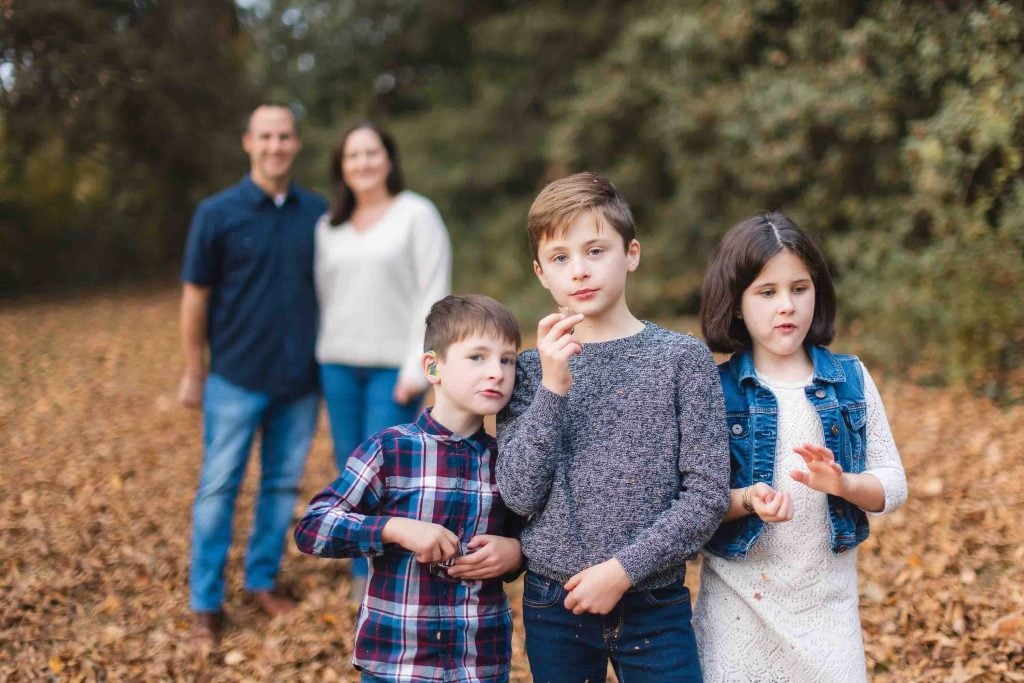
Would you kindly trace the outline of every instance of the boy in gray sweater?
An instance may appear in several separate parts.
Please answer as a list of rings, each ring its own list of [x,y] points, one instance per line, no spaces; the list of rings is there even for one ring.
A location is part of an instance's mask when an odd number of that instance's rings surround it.
[[[523,595],[527,653],[535,681],[566,683],[603,680],[609,659],[621,681],[700,681],[700,670],[692,628],[689,592],[683,584],[686,562],[713,534],[729,504],[729,453],[722,394],[717,369],[704,342],[634,318],[624,298],[627,275],[638,267],[640,251],[629,206],[608,180],[594,173],[581,173],[553,182],[542,191],[529,210],[528,229],[535,273],[561,310],[538,323],[537,347],[520,354],[512,400],[498,418],[499,457],[496,477],[507,507],[528,518],[521,540],[528,567]]]

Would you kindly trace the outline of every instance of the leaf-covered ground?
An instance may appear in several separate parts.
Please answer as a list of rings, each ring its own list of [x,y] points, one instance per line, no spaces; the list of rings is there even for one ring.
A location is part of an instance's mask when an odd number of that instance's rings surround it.
[[[220,650],[199,654],[188,643],[187,574],[191,503],[200,463],[200,416],[177,406],[173,397],[180,365],[177,337],[177,291],[166,290],[7,304],[0,308],[0,680],[357,680],[350,664],[354,611],[346,604],[347,582],[344,563],[303,557],[289,545],[280,580],[303,601],[295,614],[270,621],[241,598],[239,551],[248,530],[256,471],[251,465],[240,499],[229,569],[229,626]],[[873,533],[861,552],[862,615],[869,663],[878,681],[1024,681],[1024,407],[1002,411],[982,399],[956,391],[920,388],[891,377],[878,378],[910,480],[911,499],[901,511],[873,522]],[[334,475],[325,423],[322,419],[296,511]],[[517,625],[515,681],[529,681]],[[518,610],[518,585],[509,589]]]

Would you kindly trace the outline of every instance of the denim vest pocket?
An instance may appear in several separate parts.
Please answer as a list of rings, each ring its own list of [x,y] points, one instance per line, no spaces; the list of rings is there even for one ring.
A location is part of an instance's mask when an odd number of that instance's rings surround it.
[[[523,600],[524,606],[541,609],[554,606],[558,601],[562,592],[562,587],[559,583],[529,571],[524,579]]]
[[[643,592],[644,600],[650,605],[656,607],[670,606],[685,602],[690,603],[690,593],[688,588],[680,581],[663,587],[649,590]]]
[[[866,433],[867,411],[866,402],[851,402],[841,406],[841,411],[850,449],[850,471],[855,474],[864,471],[866,464]]]

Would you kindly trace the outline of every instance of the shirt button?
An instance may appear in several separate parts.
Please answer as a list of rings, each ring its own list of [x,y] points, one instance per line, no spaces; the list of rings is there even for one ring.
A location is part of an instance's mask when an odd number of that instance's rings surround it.
[[[843,545],[841,545],[838,549],[838,553],[843,553],[847,550],[847,546]]]
[[[840,430],[837,424],[833,424],[831,428],[831,432],[834,436],[839,434]]]
[[[736,435],[740,435],[743,431],[743,429],[742,425],[737,423],[738,424],[733,424],[731,428],[732,433]]]
[[[826,397],[826,391],[822,389],[819,389],[815,391],[815,395],[817,398],[822,399]]]

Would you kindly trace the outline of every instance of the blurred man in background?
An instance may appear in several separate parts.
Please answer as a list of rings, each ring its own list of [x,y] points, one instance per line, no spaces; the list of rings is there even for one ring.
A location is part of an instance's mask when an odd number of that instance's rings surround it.
[[[235,501],[256,433],[260,432],[260,483],[252,530],[245,558],[245,590],[250,599],[272,618],[294,609],[294,602],[275,591],[286,530],[290,526],[297,488],[316,426],[318,399],[315,348],[317,309],[313,279],[314,226],[327,207],[322,198],[291,183],[291,168],[301,145],[292,111],[283,106],[263,105],[253,110],[241,142],[250,159],[250,172],[239,183],[203,201],[196,210],[188,236],[182,278],[181,325],[185,367],[178,399],[189,408],[202,408],[204,456],[194,508],[189,602],[194,614],[192,637],[198,644],[217,645],[224,625],[225,565],[230,544]]]

